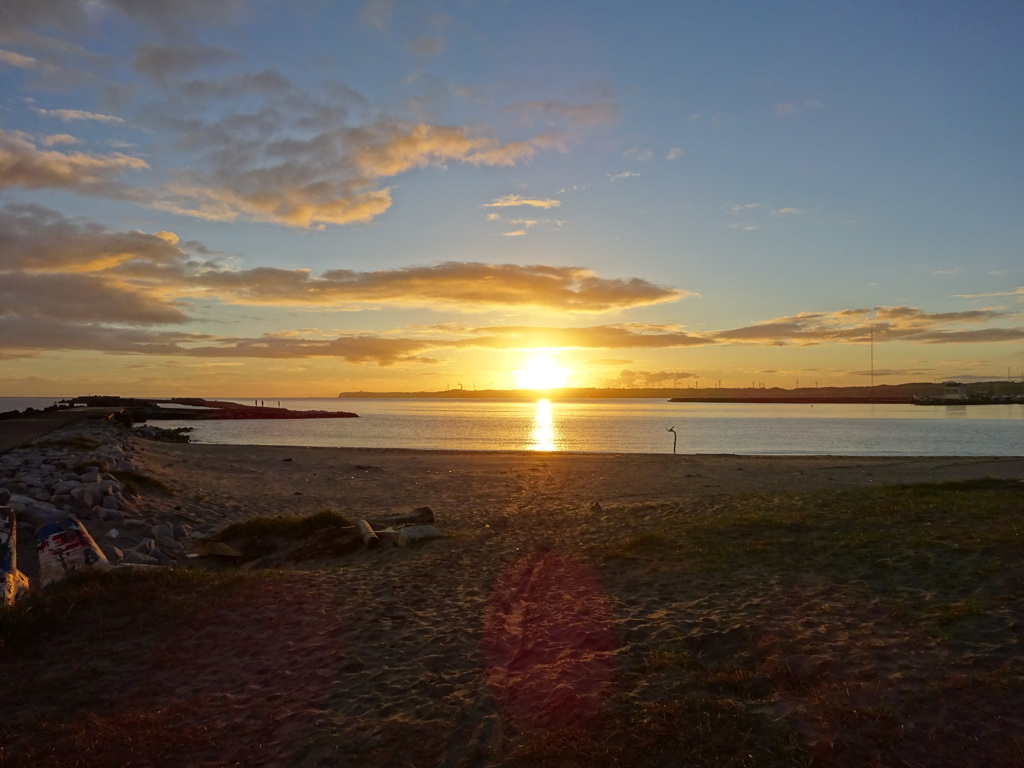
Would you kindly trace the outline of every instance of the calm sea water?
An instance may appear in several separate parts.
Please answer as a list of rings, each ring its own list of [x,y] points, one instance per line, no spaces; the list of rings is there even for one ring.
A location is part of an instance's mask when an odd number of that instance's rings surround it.
[[[671,453],[674,427],[678,453],[711,453],[797,455],[841,455],[1024,456],[1024,404],[953,406],[792,404],[689,404],[640,399],[545,401],[366,399],[329,399],[280,399],[281,406],[298,410],[344,410],[360,414],[358,419],[180,422],[153,422],[160,427],[191,426],[193,440],[207,443],[460,450],[509,450],[654,453]],[[0,398],[0,410],[51,405],[53,398]],[[277,398],[264,400],[267,406],[278,404]]]

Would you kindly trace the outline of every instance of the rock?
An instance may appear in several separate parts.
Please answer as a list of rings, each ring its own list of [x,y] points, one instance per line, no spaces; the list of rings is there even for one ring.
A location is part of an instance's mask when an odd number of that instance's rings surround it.
[[[100,547],[110,563],[119,563],[123,561],[124,557],[123,551],[117,547],[107,543],[101,543]]]
[[[200,544],[200,553],[205,556],[212,556],[238,558],[243,556],[242,552],[227,544],[222,542],[202,541]]]
[[[406,546],[415,542],[427,541],[432,539],[443,538],[444,534],[433,525],[410,525],[399,530],[399,546]]]
[[[153,558],[161,565],[174,565],[175,560],[158,548],[154,548],[149,554]]]
[[[170,538],[164,537],[156,539],[156,547],[166,552],[174,554],[181,552],[184,548],[182,544]]]
[[[177,540],[188,539],[191,535],[191,531],[187,526],[180,524],[175,524],[173,527],[173,538]]]
[[[151,554],[156,545],[154,538],[144,538],[135,548],[135,550],[144,554]]]
[[[136,551],[129,551],[124,554],[122,562],[126,564],[151,565],[158,565],[159,561],[155,557]]]
[[[24,507],[20,514],[20,518],[30,523],[36,527],[58,522],[68,518],[67,513],[48,502],[40,502],[36,501]]]
[[[104,498],[101,507],[107,510],[115,510],[120,511],[124,504],[115,496],[111,495]]]
[[[173,529],[170,525],[163,524],[152,525],[151,532],[153,537],[158,540],[163,539],[173,539],[174,537]]]
[[[107,522],[117,524],[123,524],[125,521],[125,516],[123,511],[115,509],[104,509],[100,518],[103,522]]]
[[[7,506],[11,498],[12,494],[8,489],[4,487],[0,487],[0,506]]]

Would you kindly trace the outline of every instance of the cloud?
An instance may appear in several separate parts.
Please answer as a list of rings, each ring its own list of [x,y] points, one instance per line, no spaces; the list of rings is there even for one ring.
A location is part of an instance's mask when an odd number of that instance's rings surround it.
[[[490,203],[485,204],[481,207],[516,207],[521,206],[534,207],[546,209],[555,208],[561,206],[561,201],[556,199],[530,198],[525,198],[516,194],[509,194],[496,199]]]
[[[63,122],[82,121],[94,121],[106,123],[124,123],[123,119],[115,116],[91,112],[82,110],[60,109],[51,110],[35,107],[33,107],[33,111],[43,116],[55,117]]]
[[[618,118],[620,111],[616,105],[605,102],[578,104],[554,100],[526,102],[510,107],[508,111],[517,113],[523,121],[538,118],[550,124],[567,124],[580,127],[591,128],[613,124]]]
[[[392,338],[369,334],[342,336],[331,340],[300,338],[283,338],[269,335],[255,338],[218,338],[214,344],[191,347],[181,352],[187,356],[229,358],[235,357],[281,359],[332,358],[355,364],[373,363],[382,366],[389,366],[401,362],[435,362],[432,358],[421,356],[421,352],[439,347],[434,341],[404,338]]]
[[[772,212],[772,215],[802,215],[806,212],[801,209],[792,207],[783,208],[777,209]]]
[[[965,298],[969,299],[982,298],[987,298],[1007,296],[1024,296],[1024,285],[1015,289],[1005,292],[1000,292],[977,294],[958,294],[954,296],[957,298]]]
[[[527,233],[525,229],[515,230],[509,231],[502,233],[502,237],[514,237],[523,236]]]
[[[617,376],[605,380],[604,386],[629,388],[646,387],[660,387],[675,386],[678,381],[698,378],[697,374],[680,371],[636,371],[624,368]]]
[[[641,162],[650,162],[653,158],[653,151],[648,148],[643,148],[636,146],[632,146],[623,152],[623,158]]]
[[[669,161],[673,161],[681,157],[685,154],[684,150],[678,147],[673,147],[666,153],[665,159]]]
[[[148,0],[141,2],[134,0],[47,0],[43,3],[36,0],[5,0],[0,6],[0,28],[9,38],[36,28],[57,27],[67,32],[79,32],[91,28],[109,15],[121,15],[133,21],[151,26],[165,32],[183,29],[187,24],[199,22],[222,23],[229,21],[246,4],[246,0]]]
[[[75,137],[68,134],[55,134],[44,136],[39,140],[42,145],[48,147],[55,146],[61,144],[77,144],[81,141]]]
[[[91,221],[69,219],[41,206],[12,204],[0,209],[0,272],[16,270],[35,272],[92,272],[106,269],[133,260],[142,260],[156,264],[174,264],[186,259],[186,253],[177,244],[177,238],[171,233],[146,234],[141,232],[116,232]]]
[[[180,78],[190,75],[199,70],[233,61],[239,57],[235,54],[220,48],[195,44],[187,46],[168,46],[152,44],[145,44],[139,47],[132,67],[136,73],[162,83],[166,83],[173,78]]]
[[[610,182],[614,183],[615,182],[628,178],[640,177],[642,175],[638,172],[623,172],[615,174],[608,174],[607,176]]]
[[[25,69],[34,68],[38,63],[35,58],[10,51],[0,49],[0,63],[8,66]]]
[[[10,205],[0,209],[0,271],[92,273],[135,290],[205,298],[228,304],[339,307],[347,305],[445,306],[467,312],[503,309],[538,309],[560,312],[601,313],[675,301],[692,294],[686,291],[658,286],[640,278],[602,278],[586,268],[448,261],[437,265],[365,272],[344,269],[330,270],[316,277],[307,270],[264,267],[243,270],[193,258],[173,233],[117,232],[85,219],[70,219],[40,206]],[[189,243],[191,251],[202,250]]]
[[[307,271],[264,268],[240,271],[206,271],[183,279],[183,285],[203,295],[207,293],[221,301],[240,304],[263,304],[337,306],[347,303],[372,304],[386,303],[401,306],[440,306],[468,312],[502,309],[535,309],[562,312],[594,313],[622,311],[631,308],[676,301],[691,294],[686,291],[661,287],[637,278],[625,279],[603,278],[584,268],[466,262],[447,262],[435,266],[366,272],[331,270],[316,278]]]
[[[77,323],[125,323],[135,325],[173,324],[186,322],[189,318],[180,308],[147,292],[91,274],[32,274],[21,272],[10,272],[3,275],[0,281],[0,318],[39,319]]]
[[[0,130],[0,188],[22,187],[29,189],[58,188],[87,193],[124,196],[128,194],[124,187],[114,181],[114,177],[129,171],[145,169],[149,166],[144,160],[120,153],[105,155],[81,152],[66,153],[37,147],[32,137],[25,133]]]
[[[161,209],[218,221],[234,221],[241,218],[307,228],[324,224],[346,224],[369,221],[386,211],[392,204],[391,187],[379,186],[379,180],[429,166],[444,167],[450,162],[481,166],[510,166],[533,157],[538,150],[534,140],[503,143],[495,138],[471,135],[464,127],[423,124],[382,118],[367,126],[337,127],[341,114],[329,121],[321,116],[306,115],[313,128],[326,121],[332,126],[307,138],[280,139],[280,134],[303,122],[303,116],[293,112],[285,119],[283,110],[270,109],[247,115],[230,115],[210,124],[185,120],[180,127],[186,149],[195,147],[203,158],[183,180],[167,186],[151,205]]]
[[[641,348],[681,348],[713,344],[712,340],[673,328],[630,324],[622,324],[571,328],[536,326],[501,326],[476,328],[472,332],[477,335],[464,343],[468,345],[497,349],[570,348],[618,349]]]
[[[824,103],[814,99],[807,99],[802,102],[795,102],[789,101],[776,103],[773,107],[775,114],[780,117],[786,117],[808,111],[820,109],[824,107]]]
[[[986,324],[1006,318],[1008,314],[1000,310],[973,310],[958,312],[929,313],[914,307],[898,306],[819,313],[803,313],[739,328],[714,331],[710,335],[715,341],[769,345],[789,344],[810,345],[829,343],[908,342],[925,344],[993,342],[1012,341],[1024,338],[1024,328],[1009,328],[963,329],[964,325]]]

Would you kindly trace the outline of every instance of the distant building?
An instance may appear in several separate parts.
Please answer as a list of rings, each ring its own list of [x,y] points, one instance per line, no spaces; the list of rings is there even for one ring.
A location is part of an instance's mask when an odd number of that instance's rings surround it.
[[[966,384],[952,381],[943,382],[944,390],[944,399],[948,401],[959,401],[968,399],[967,389]]]

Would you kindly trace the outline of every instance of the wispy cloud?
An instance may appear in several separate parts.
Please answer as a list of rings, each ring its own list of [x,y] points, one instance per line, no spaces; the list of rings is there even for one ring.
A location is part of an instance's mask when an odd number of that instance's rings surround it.
[[[1015,289],[1009,291],[977,294],[956,294],[955,298],[965,298],[969,299],[984,298],[1011,296],[1024,296],[1024,285]]]
[[[623,158],[640,162],[650,162],[653,158],[653,150],[637,146],[632,146],[623,152]]]
[[[733,204],[729,206],[730,213],[737,215],[749,211],[760,208],[762,204],[758,203],[748,203],[746,204]]]
[[[669,161],[673,161],[681,157],[685,154],[683,149],[679,147],[672,147],[666,154],[665,159]]]
[[[621,172],[614,174],[608,174],[609,182],[614,183],[618,181],[630,178],[640,177],[642,175],[638,172]]]
[[[546,198],[529,198],[514,194],[509,194],[496,199],[490,203],[483,204],[483,207],[514,207],[523,206],[547,209],[559,207],[561,204],[561,200]]]
[[[0,49],[0,63],[12,67],[27,69],[35,67],[38,63],[35,58],[10,51]]]
[[[83,110],[63,109],[48,109],[33,107],[33,111],[43,116],[54,117],[64,122],[83,121],[93,121],[105,123],[124,123],[123,119],[116,116],[91,112]]]
[[[780,117],[785,117],[808,111],[820,109],[824,107],[824,103],[818,100],[812,99],[807,99],[800,102],[788,101],[776,103],[773,107],[775,114]]]

